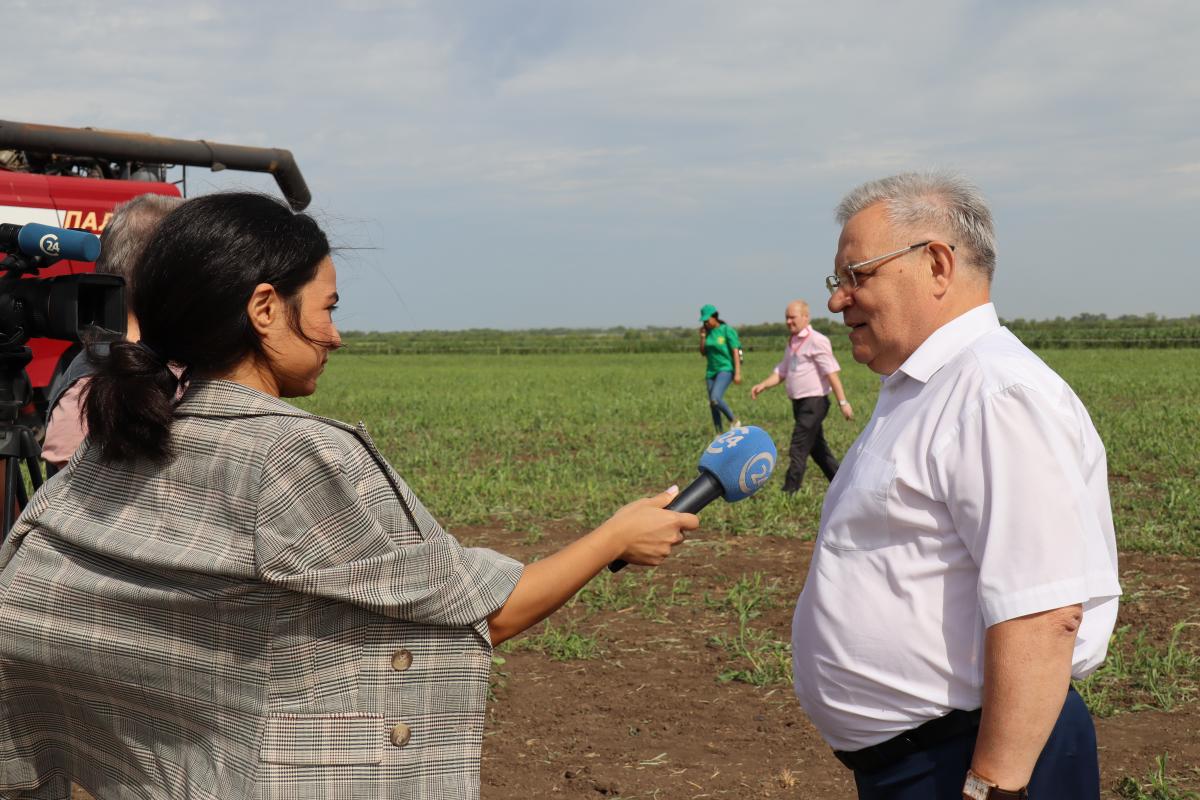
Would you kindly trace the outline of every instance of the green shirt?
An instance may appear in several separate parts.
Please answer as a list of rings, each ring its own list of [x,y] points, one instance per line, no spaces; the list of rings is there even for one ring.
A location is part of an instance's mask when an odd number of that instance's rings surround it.
[[[706,378],[710,378],[721,372],[735,372],[733,358],[733,353],[741,347],[737,332],[729,325],[723,323],[714,328],[709,330],[705,342],[705,351],[707,362]]]

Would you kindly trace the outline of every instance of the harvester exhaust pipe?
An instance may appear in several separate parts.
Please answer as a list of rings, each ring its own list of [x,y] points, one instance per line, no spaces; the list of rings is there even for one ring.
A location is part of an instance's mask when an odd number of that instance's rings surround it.
[[[291,152],[285,149],[265,148],[231,145],[201,140],[173,139],[138,133],[87,128],[75,128],[15,122],[0,120],[0,149],[24,150],[44,154],[66,153],[118,161],[134,161],[143,163],[210,167],[214,170],[231,169],[272,174],[289,205],[296,211],[301,211],[311,203],[311,194]]]

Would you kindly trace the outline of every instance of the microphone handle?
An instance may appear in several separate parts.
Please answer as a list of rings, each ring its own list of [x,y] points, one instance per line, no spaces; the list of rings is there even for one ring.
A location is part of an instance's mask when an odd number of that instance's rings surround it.
[[[686,513],[697,513],[717,498],[724,495],[724,489],[715,476],[706,470],[702,470],[696,478],[666,506],[666,509]],[[608,565],[609,570],[614,573],[624,568],[628,564],[625,560],[617,558]]]
[[[19,248],[19,235],[22,226],[10,223],[0,223],[0,253],[6,253],[15,248]]]

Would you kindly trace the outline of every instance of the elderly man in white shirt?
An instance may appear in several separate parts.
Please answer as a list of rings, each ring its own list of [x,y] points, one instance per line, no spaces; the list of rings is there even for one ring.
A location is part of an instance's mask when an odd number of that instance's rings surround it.
[[[906,174],[867,183],[850,193],[837,208],[841,233],[828,307],[849,326],[854,359],[883,376],[875,414],[847,454],[826,496],[813,560],[792,621],[795,687],[800,702],[841,761],[854,770],[860,798],[1055,798],[1099,798],[1099,781],[1094,726],[1070,680],[1091,674],[1104,659],[1120,593],[1104,448],[1084,407],[1068,385],[1000,324],[989,296],[996,251],[991,216],[977,188],[956,174]]]

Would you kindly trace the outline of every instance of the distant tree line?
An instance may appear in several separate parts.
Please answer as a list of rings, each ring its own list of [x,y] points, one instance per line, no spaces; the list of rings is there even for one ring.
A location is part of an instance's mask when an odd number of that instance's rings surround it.
[[[478,353],[483,354],[688,352],[696,349],[696,327],[650,327],[638,328],[617,327],[602,329],[551,328],[522,330],[471,329],[452,331],[376,332],[349,331],[342,334],[348,354]],[[1028,320],[1021,318],[1001,321],[1030,348],[1110,347],[1115,348],[1153,348],[1200,347],[1200,315],[1171,319],[1154,314],[1110,316],[1086,313],[1069,318],[1060,317],[1050,320]],[[781,348],[788,334],[784,323],[736,324],[745,349],[773,351]],[[813,328],[831,337],[838,351],[848,347],[842,322],[818,317],[812,321]]]

